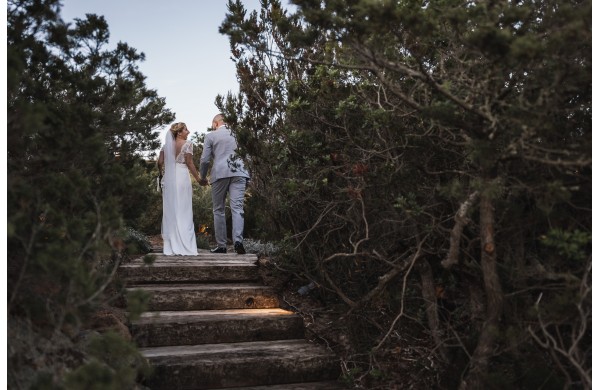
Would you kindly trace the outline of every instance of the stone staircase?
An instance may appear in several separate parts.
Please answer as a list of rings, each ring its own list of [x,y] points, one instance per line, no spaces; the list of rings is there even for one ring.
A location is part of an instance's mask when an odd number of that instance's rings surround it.
[[[142,289],[150,293],[149,311],[131,325],[131,331],[135,342],[154,369],[154,374],[145,383],[151,390],[170,389],[260,389],[331,390],[344,388],[336,380],[340,372],[339,362],[334,354],[322,346],[308,342],[305,338],[302,318],[294,313],[279,308],[278,297],[272,289],[259,283],[257,255],[213,254],[201,249],[199,255],[182,257],[157,255],[155,263],[148,267],[141,258],[120,267],[119,273],[126,283],[128,290]]]

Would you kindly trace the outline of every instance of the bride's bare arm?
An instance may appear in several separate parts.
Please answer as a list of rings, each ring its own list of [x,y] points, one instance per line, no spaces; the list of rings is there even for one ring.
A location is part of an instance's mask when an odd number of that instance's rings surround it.
[[[193,155],[186,152],[185,157],[185,161],[188,168],[191,173],[196,180],[200,183],[200,177],[196,168],[193,161]]]

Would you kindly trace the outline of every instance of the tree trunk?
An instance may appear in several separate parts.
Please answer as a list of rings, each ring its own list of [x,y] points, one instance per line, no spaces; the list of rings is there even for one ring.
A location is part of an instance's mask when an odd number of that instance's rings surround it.
[[[432,269],[428,261],[425,259],[419,263],[419,268],[422,286],[422,295],[425,302],[428,323],[432,336],[440,355],[443,360],[446,360],[446,352],[441,337],[441,331],[439,325],[438,306]]]
[[[488,194],[482,192],[480,206],[481,265],[487,304],[486,317],[477,345],[470,362],[470,369],[466,377],[461,383],[460,390],[486,389],[484,382],[484,374],[486,373],[489,361],[493,354],[500,319],[503,305],[503,293],[496,267],[496,245],[494,237],[494,207]]]
[[[473,278],[467,278],[469,296],[470,310],[470,315],[472,324],[480,324],[486,318],[485,309],[486,306],[485,301],[484,292],[481,285],[479,280],[473,280]]]

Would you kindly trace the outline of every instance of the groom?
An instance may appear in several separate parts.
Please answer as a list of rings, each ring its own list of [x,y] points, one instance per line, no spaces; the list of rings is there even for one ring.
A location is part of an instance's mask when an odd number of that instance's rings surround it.
[[[231,131],[226,125],[222,114],[218,114],[213,118],[212,125],[213,130],[205,135],[204,148],[200,160],[200,171],[201,179],[199,183],[204,186],[209,184],[206,178],[212,160],[211,176],[210,180],[212,196],[215,236],[217,247],[211,250],[212,253],[227,253],[227,235],[225,211],[225,205],[227,194],[229,193],[232,218],[232,238],[234,242],[234,249],[237,254],[246,254],[243,244],[244,216],[244,195],[247,182],[250,177],[245,168],[243,162],[236,154],[237,142]]]

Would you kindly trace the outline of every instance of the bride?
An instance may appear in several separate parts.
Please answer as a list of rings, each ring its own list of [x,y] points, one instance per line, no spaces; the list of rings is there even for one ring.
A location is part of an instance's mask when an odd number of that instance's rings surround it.
[[[200,178],[193,161],[193,143],[187,140],[189,132],[185,123],[181,122],[172,125],[167,133],[164,145],[159,155],[158,164],[159,169],[162,173],[164,167],[163,186],[163,217],[162,222],[163,254],[168,255],[197,255],[197,248],[192,209],[192,186],[190,180],[190,172],[198,182]]]

